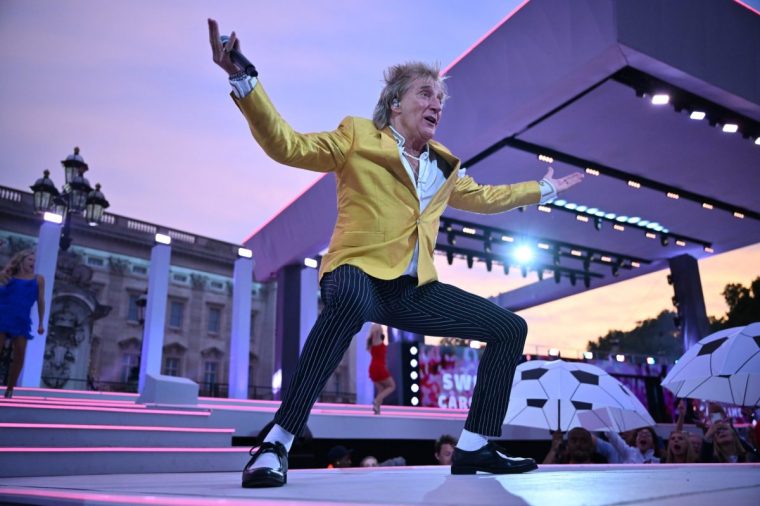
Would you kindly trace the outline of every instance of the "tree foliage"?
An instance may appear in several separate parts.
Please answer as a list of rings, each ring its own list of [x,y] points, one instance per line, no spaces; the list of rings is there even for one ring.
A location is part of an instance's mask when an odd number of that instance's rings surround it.
[[[657,317],[637,322],[637,326],[630,331],[612,330],[595,342],[589,341],[587,350],[596,353],[617,353],[643,355],[653,355],[675,359],[683,353],[683,347],[679,332],[675,326],[673,321],[675,313],[664,309]]]
[[[710,326],[711,332],[733,327],[747,325],[751,323],[760,321],[760,276],[751,282],[749,289],[743,285],[734,283],[726,285],[722,294],[729,308],[728,312],[722,317],[716,318],[710,317]]]

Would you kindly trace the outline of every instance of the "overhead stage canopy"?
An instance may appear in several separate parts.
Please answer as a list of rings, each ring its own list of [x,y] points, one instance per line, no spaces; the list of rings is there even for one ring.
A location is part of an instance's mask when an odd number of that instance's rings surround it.
[[[706,0],[641,0],[634,2],[607,0],[533,0],[522,5],[446,71],[450,97],[436,138],[464,161],[469,173],[481,184],[499,184],[540,179],[550,164],[558,177],[577,170],[586,172],[585,181],[548,205],[497,215],[477,215],[450,209],[444,213],[437,247],[455,261],[469,257],[500,270],[504,264],[542,273],[543,280],[499,296],[499,304],[517,310],[668,267],[668,259],[685,254],[700,258],[760,242],[760,14],[738,2]],[[327,246],[336,217],[334,175],[327,174],[245,243],[256,253],[255,278],[268,280],[282,267],[316,255]],[[513,254],[522,245],[535,250],[532,262],[520,264]]]

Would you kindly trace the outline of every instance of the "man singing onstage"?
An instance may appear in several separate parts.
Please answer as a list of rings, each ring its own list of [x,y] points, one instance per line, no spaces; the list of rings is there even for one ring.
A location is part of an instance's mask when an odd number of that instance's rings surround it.
[[[487,439],[499,436],[507,409],[514,372],[528,333],[525,320],[485,299],[438,281],[432,259],[441,215],[448,206],[478,213],[501,213],[517,207],[546,202],[583,179],[579,172],[555,180],[551,167],[543,179],[509,185],[478,185],[445,146],[432,140],[441,118],[447,90],[438,68],[419,63],[396,65],[385,71],[385,83],[371,120],[347,116],[333,132],[303,134],[295,131],[279,115],[264,90],[255,68],[241,57],[239,43],[234,32],[222,43],[216,21],[209,19],[209,32],[214,62],[229,74],[233,100],[247,120],[254,138],[268,156],[279,163],[318,172],[334,172],[337,183],[338,216],[327,254],[323,257],[320,272],[320,286],[324,308],[305,342],[291,384],[274,418],[274,426],[243,470],[242,487],[281,486],[287,482],[287,454],[295,437],[305,426],[310,409],[363,323],[371,321],[423,335],[457,337],[486,341],[468,417],[456,446],[451,467],[452,474],[519,473],[537,469],[533,459],[510,457]]]

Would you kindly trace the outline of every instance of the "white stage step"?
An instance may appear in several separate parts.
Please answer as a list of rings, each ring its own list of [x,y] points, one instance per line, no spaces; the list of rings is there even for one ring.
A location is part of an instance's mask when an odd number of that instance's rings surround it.
[[[101,425],[117,425],[124,424],[146,426],[203,427],[208,426],[209,411],[154,409],[148,408],[99,406],[90,404],[86,405],[67,405],[32,403],[22,403],[15,400],[11,402],[0,402],[0,423],[41,423],[90,424],[94,422]]]
[[[65,424],[0,423],[0,447],[148,447],[172,447],[221,448],[230,447],[234,429],[136,426]]]
[[[0,477],[49,476],[62,476],[124,473],[128,474],[190,472],[199,472],[203,473],[229,471],[241,471],[250,457],[247,448],[238,447],[222,448],[199,448],[191,447],[169,448],[157,448],[153,447],[135,448],[96,447],[88,448],[7,448],[0,448]]]

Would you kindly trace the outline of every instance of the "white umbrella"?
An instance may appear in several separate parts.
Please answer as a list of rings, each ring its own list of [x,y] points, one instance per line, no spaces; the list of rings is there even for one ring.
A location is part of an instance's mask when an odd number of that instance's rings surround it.
[[[536,360],[523,363],[518,366],[515,374],[509,407],[505,420],[506,424],[565,431],[578,426],[585,426],[579,417],[580,413],[603,408],[614,408],[624,412],[632,411],[648,423],[639,426],[654,424],[646,409],[630,390],[602,369],[586,363]],[[614,429],[613,424],[602,428]],[[594,425],[600,425],[595,419]]]
[[[655,425],[655,422],[648,412],[644,412],[614,407],[605,407],[587,411],[582,411],[578,413],[578,418],[581,424],[581,426],[591,431],[600,430],[610,430],[616,432],[623,432],[643,427],[651,426]]]
[[[716,332],[702,339],[687,350],[663,381],[662,385],[672,391],[677,397],[702,399],[746,406],[756,406],[760,404],[760,321],[743,327],[736,327]]]

